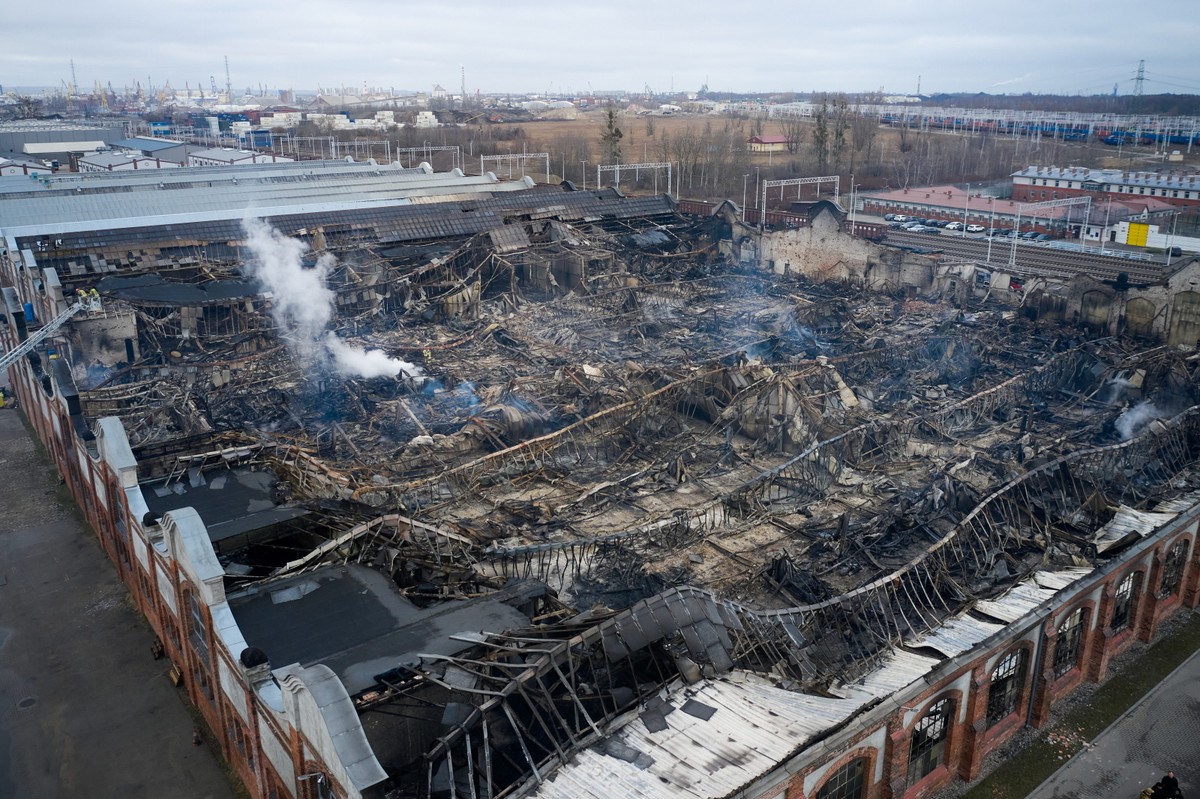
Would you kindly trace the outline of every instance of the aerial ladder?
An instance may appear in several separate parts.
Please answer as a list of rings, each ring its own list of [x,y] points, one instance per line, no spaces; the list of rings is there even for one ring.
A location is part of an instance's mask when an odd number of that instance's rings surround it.
[[[10,351],[0,356],[0,373],[4,372],[41,343],[51,336],[67,322],[79,313],[86,310],[99,310],[100,304],[98,297],[94,296],[82,297],[41,328],[30,335]]]

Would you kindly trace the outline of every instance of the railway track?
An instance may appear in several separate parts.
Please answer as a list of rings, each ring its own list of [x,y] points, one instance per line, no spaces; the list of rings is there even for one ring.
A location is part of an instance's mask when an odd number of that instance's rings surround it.
[[[1162,281],[1166,277],[1165,262],[1129,259],[1089,252],[1084,253],[1041,246],[1035,243],[1018,242],[1016,246],[1015,263],[1017,273],[1036,273],[1067,278],[1081,273],[1102,281],[1115,281],[1122,272],[1126,274],[1131,285],[1143,285]],[[947,255],[971,259],[985,265],[989,263],[998,269],[1009,265],[1013,244],[1009,238],[993,239],[991,250],[991,261],[987,260],[989,242],[985,239],[942,234],[934,235],[889,229],[883,243],[909,247],[920,247],[941,252]]]

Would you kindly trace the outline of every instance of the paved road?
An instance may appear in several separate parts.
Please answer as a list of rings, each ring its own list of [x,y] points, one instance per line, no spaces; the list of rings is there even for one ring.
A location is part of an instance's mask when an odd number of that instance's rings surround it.
[[[1200,654],[1199,650],[1124,716],[1098,736],[1092,747],[1077,755],[1034,791],[1027,799],[1082,799],[1086,797],[1100,799],[1136,799],[1141,789],[1156,782],[1168,769],[1176,772],[1184,796],[1190,799],[1200,798]]]
[[[127,600],[125,589],[92,533],[57,496],[58,479],[46,460],[39,455],[16,410],[0,408],[0,799],[86,799],[148,797],[160,799],[233,799],[233,791],[209,747],[192,745],[192,722],[180,697],[165,675],[169,663],[150,657],[151,632]]]

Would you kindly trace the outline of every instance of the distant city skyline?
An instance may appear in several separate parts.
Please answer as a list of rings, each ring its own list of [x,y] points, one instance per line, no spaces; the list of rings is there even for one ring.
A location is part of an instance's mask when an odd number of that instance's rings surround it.
[[[1053,5],[1017,0],[987,13],[970,4],[930,0],[920,5],[864,0],[852,5],[689,2],[636,3],[620,0],[588,5],[519,0],[501,6],[469,0],[455,5],[386,3],[381,0],[358,0],[348,5],[270,0],[236,5],[219,0],[200,6],[148,6],[123,0],[100,7],[75,0],[58,0],[45,25],[38,14],[11,15],[6,26],[6,55],[0,76],[3,87],[62,87],[72,81],[71,59],[79,93],[110,82],[116,90],[135,84],[224,90],[227,55],[233,91],[366,87],[427,92],[436,84],[458,94],[464,69],[468,94],[537,93],[585,95],[596,90],[710,91],[743,93],[882,90],[888,94],[962,92],[1080,94],[1132,94],[1139,61],[1145,60],[1144,94],[1200,93],[1200,65],[1193,46],[1200,37],[1200,17],[1189,0],[1165,0],[1143,9],[1078,2]]]

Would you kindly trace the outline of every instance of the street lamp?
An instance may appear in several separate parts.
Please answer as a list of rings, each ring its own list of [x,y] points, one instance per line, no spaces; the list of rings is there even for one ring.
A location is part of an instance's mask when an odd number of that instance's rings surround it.
[[[1167,238],[1167,252],[1166,267],[1169,268],[1171,262],[1172,248],[1172,240],[1175,234],[1176,225],[1179,214],[1179,212],[1173,212],[1171,234]]]
[[[995,231],[995,226],[994,222],[995,218],[995,195],[991,199],[991,210],[988,233],[987,237],[988,241],[987,252],[987,261],[990,265],[991,252]]]
[[[1110,219],[1111,205],[1111,198],[1108,198],[1106,202],[1106,213],[1104,226],[1100,235],[1100,252],[1103,254],[1105,250],[1105,243],[1107,238]]]
[[[968,181],[964,201],[964,211],[963,226],[960,237],[964,237],[965,239],[966,232],[969,204],[970,188],[970,184]]]
[[[850,221],[850,234],[855,236],[856,228],[856,211],[858,199],[857,198],[857,189],[859,185],[853,182],[853,175],[851,175],[851,180]]]
[[[745,221],[745,213],[747,198],[747,192],[749,172],[743,175],[743,201],[741,210],[742,212],[742,220]]]

